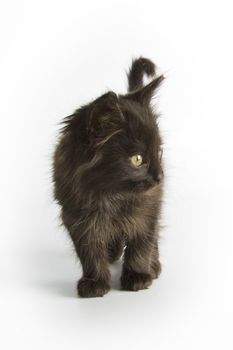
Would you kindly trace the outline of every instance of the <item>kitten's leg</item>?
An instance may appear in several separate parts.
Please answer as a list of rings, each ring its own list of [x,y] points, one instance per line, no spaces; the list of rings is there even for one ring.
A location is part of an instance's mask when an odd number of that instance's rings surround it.
[[[123,269],[122,273],[121,280],[122,289],[135,291],[147,288],[151,285],[153,277],[151,273],[151,260],[153,248],[153,241],[154,239],[152,235],[146,235],[144,234],[132,239],[128,242],[125,250],[124,259]]]
[[[107,249],[103,241],[97,238],[101,237],[101,233],[98,233],[87,231],[85,226],[82,226],[82,221],[75,218],[67,213],[63,212],[62,215],[63,222],[69,232],[77,254],[81,263],[83,271],[83,276],[78,282],[77,288],[78,292],[81,297],[101,297],[109,291],[110,287],[110,273],[108,267],[109,264],[108,259],[108,254]],[[81,233],[85,231],[85,235]]]
[[[108,267],[108,257],[107,252],[105,248],[101,242],[93,242],[88,241],[87,237],[83,237],[75,246],[76,250],[81,262],[83,270],[83,276],[79,281],[77,286],[78,292],[81,297],[101,297],[105,294],[110,290],[110,273]]]
[[[118,260],[121,256],[123,252],[124,245],[124,241],[121,239],[117,240],[115,240],[108,245],[108,257],[109,263],[113,263]]]

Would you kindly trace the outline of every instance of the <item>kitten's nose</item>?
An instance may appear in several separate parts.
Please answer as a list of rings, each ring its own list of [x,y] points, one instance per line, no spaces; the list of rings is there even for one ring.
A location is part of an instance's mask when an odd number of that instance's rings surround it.
[[[163,177],[163,175],[160,171],[159,173],[155,173],[153,176],[153,180],[158,184],[162,181]]]
[[[158,184],[162,181],[163,177],[163,173],[161,169],[151,168],[150,171],[150,175],[153,180],[153,182]]]
[[[161,182],[163,177],[162,174],[163,173],[159,173],[156,177],[155,181],[158,183],[160,183]]]

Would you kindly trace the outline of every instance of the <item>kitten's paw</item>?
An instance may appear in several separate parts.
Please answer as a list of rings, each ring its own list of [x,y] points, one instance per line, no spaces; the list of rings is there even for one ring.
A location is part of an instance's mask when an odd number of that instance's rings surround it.
[[[123,290],[133,291],[137,291],[139,290],[148,288],[151,285],[152,281],[152,277],[150,274],[142,273],[138,273],[133,271],[125,270],[124,269],[121,279],[121,285]]]
[[[153,279],[157,279],[159,276],[161,272],[161,265],[159,261],[160,260],[155,260],[157,261],[153,261],[151,265],[151,274]]]
[[[103,297],[103,295],[107,293],[110,289],[110,287],[108,283],[106,281],[98,280],[97,281],[83,277],[79,280],[77,287],[79,296],[82,297],[90,298],[93,297]]]

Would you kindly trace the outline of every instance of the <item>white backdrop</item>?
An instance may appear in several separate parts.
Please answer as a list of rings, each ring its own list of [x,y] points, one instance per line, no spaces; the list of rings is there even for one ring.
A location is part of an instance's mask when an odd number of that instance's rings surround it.
[[[181,1],[132,1],[128,0],[108,1],[1,1],[0,6],[0,61],[1,175],[0,290],[0,343],[2,349],[120,349],[232,349],[233,287],[233,234],[232,215],[233,177],[232,152],[233,113],[232,102],[233,59],[232,38],[233,27],[231,1]],[[76,108],[110,89],[120,93],[126,91],[126,72],[132,59],[140,55],[152,58],[167,77],[155,101],[161,113],[160,125],[164,137],[167,181],[160,242],[163,273],[149,290],[134,293],[117,291],[120,263],[112,268],[114,289],[103,298],[82,300],[76,297],[76,282],[82,273],[67,235],[59,225],[59,208],[52,202],[51,159],[59,122]]]

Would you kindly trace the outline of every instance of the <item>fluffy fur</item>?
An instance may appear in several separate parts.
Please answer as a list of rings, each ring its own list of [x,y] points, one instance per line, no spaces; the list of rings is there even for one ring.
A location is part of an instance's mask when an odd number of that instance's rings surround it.
[[[144,57],[133,61],[128,76],[128,93],[124,95],[118,95],[111,91],[98,98],[89,104],[82,107],[64,120],[64,124],[54,156],[53,176],[55,187],[55,198],[61,207],[61,214],[62,220],[69,233],[83,268],[83,275],[78,284],[78,292],[81,297],[101,297],[110,290],[110,279],[109,264],[117,260],[124,252],[124,259],[121,280],[122,289],[126,290],[135,291],[146,288],[151,284],[153,279],[158,277],[161,269],[159,260],[158,243],[159,216],[160,212],[163,182],[163,174],[161,160],[161,141],[157,121],[157,115],[151,110],[150,101],[155,91],[163,80],[163,76],[157,77],[155,73],[155,65],[149,60]],[[137,168],[132,164],[129,158],[136,154],[140,154],[143,158],[143,164]],[[143,87],[143,77],[145,73],[152,78],[151,82]]]

